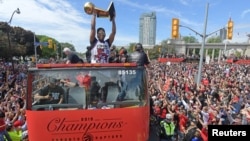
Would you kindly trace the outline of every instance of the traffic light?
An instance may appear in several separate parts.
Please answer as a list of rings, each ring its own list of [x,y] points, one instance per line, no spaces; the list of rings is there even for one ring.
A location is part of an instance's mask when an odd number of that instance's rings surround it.
[[[161,48],[159,46],[158,51],[160,54],[161,52]]]
[[[53,40],[52,39],[48,39],[48,48],[53,48]]]
[[[41,51],[43,47],[41,44],[40,47]]]
[[[33,56],[31,58],[33,63],[34,61],[35,63],[35,57]]]
[[[172,39],[176,39],[179,38],[179,19],[175,18],[173,18],[172,21]]]
[[[227,39],[231,40],[233,36],[233,21],[231,21],[231,18],[228,22],[227,29]]]
[[[57,47],[55,43],[54,44],[54,50],[57,51]]]

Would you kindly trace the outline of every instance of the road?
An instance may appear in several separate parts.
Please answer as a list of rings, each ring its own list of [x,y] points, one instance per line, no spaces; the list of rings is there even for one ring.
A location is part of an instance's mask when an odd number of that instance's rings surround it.
[[[151,127],[150,130],[149,141],[159,141],[159,137],[156,135],[156,131],[154,127]]]

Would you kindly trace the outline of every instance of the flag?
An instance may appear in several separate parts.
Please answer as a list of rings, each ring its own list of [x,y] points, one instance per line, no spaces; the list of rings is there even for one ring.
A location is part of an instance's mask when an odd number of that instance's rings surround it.
[[[35,41],[34,46],[40,46],[40,45],[44,46],[48,46],[48,42],[36,42]]]

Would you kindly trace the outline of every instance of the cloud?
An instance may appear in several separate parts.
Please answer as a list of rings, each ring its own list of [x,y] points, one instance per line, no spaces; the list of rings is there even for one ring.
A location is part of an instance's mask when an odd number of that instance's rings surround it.
[[[21,12],[19,15],[15,14],[13,15],[13,19],[11,23],[12,26],[18,26],[28,30],[32,31],[36,34],[49,36],[61,42],[67,42],[71,43],[75,46],[76,50],[80,52],[84,51],[89,42],[89,36],[90,28],[89,30],[90,21],[89,17],[82,12],[77,11],[68,1],[64,0],[52,0],[54,1],[48,0],[24,0],[20,1],[14,0],[3,0],[0,6],[1,11],[0,13],[1,21],[6,21],[10,18],[12,13],[18,7]]]
[[[154,11],[158,13],[159,11],[159,13],[167,15],[173,17],[171,16],[175,16],[179,17],[180,16],[180,12],[166,8],[167,7],[160,5],[156,5],[158,6],[154,5],[145,3],[144,4],[138,3],[134,1],[133,2],[128,0],[116,0],[124,4],[137,9],[137,10],[139,9],[147,11]]]
[[[241,18],[244,18],[246,14],[250,13],[250,9],[246,9],[248,10],[244,10],[241,14]]]
[[[180,3],[183,5],[189,5],[188,0],[180,0]]]

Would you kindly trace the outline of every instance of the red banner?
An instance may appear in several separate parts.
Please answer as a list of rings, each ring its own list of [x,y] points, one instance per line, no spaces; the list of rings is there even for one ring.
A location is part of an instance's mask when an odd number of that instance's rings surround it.
[[[158,62],[165,63],[166,62],[179,63],[184,61],[186,59],[182,58],[158,58]]]
[[[149,111],[148,107],[134,107],[132,108],[123,108],[107,109],[85,110],[74,110],[52,111],[27,111],[27,118],[29,134],[29,140],[34,141],[148,141],[149,125]]]

